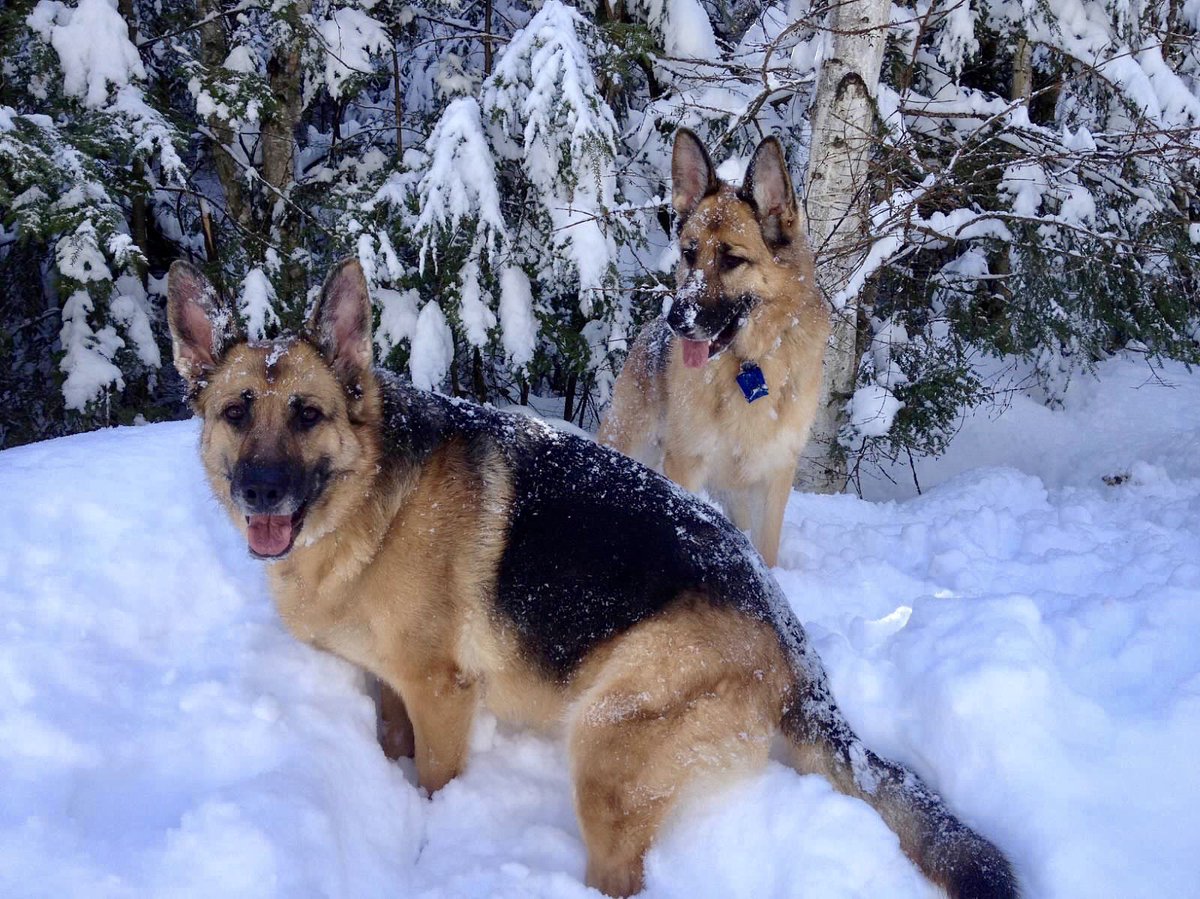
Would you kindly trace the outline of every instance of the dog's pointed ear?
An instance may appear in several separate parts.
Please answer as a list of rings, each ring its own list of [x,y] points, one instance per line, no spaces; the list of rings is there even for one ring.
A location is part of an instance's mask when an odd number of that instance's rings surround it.
[[[781,143],[774,137],[768,137],[760,143],[750,163],[739,194],[741,199],[752,205],[767,243],[773,246],[788,243],[795,239],[801,219],[795,194]]]
[[[168,271],[167,303],[168,323],[172,338],[174,365],[193,391],[202,386],[208,374],[215,368],[232,332],[233,319],[228,310],[222,308],[215,289],[203,272],[184,260],[176,260]]]
[[[702,199],[716,190],[718,184],[714,167],[704,146],[694,132],[681,127],[676,133],[672,156],[672,204],[681,221],[691,214]]]
[[[344,385],[350,388],[356,387],[372,365],[372,311],[367,282],[361,266],[356,258],[351,257],[335,265],[328,275],[310,325],[310,331],[318,347]]]

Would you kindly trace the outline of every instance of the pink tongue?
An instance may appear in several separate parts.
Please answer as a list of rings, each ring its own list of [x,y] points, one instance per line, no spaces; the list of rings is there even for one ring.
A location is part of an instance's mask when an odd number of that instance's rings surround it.
[[[695,368],[701,368],[707,363],[709,356],[709,342],[681,338],[683,360],[686,367]]]
[[[290,515],[252,515],[248,521],[248,541],[251,549],[260,556],[278,556],[287,550],[292,540],[292,521]]]

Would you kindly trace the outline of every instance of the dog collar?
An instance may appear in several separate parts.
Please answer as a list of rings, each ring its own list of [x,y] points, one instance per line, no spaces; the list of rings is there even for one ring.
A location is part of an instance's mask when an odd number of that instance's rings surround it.
[[[752,403],[758,399],[769,395],[768,387],[761,368],[754,362],[747,361],[742,363],[736,379],[739,386],[742,391],[747,403]]]

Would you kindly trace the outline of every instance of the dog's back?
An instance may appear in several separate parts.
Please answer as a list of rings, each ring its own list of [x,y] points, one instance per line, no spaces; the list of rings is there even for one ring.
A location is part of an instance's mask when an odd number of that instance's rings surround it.
[[[451,442],[463,445],[466,458],[499,466],[506,480],[509,499],[504,544],[495,579],[495,611],[509,620],[523,637],[524,649],[550,677],[566,681],[595,645],[664,610],[682,594],[695,594],[763,620],[778,620],[787,614],[767,601],[778,594],[747,539],[720,512],[653,471],[611,449],[528,418],[416,390],[381,372],[386,385],[385,441],[398,452],[420,458]]]

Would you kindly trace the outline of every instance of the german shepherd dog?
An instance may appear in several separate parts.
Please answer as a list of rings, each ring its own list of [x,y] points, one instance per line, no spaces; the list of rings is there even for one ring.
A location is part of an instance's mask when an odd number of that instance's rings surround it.
[[[616,382],[612,402],[598,433],[599,441],[658,469],[691,492],[706,488],[723,504],[740,529],[747,530],[768,565],[776,564],[783,516],[798,458],[808,438],[819,399],[823,356],[829,333],[828,311],[816,285],[803,223],[779,141],[769,137],[758,145],[740,190],[719,180],[705,148],[693,132],[682,128],[675,138],[672,163],[672,203],[677,215],[681,256],[676,272],[676,288],[667,313],[642,329]]]
[[[865,749],[835,705],[819,660],[778,588],[745,537],[712,508],[652,471],[613,450],[515,415],[414,389],[372,366],[371,308],[366,281],[356,261],[332,269],[305,334],[261,343],[232,338],[229,317],[201,272],[180,261],[170,271],[168,309],[176,366],[187,381],[194,410],[203,420],[200,453],[211,486],[255,556],[266,561],[273,599],[293,635],[364,668],[400,697],[412,721],[419,786],[435,792],[465,768],[471,719],[484,706],[503,719],[560,729],[569,742],[576,808],[587,851],[587,883],[616,897],[637,892],[643,883],[643,857],[681,790],[696,778],[763,766],[775,734],[781,734],[797,771],[823,773],[841,790],[877,808],[917,866],[955,897],[1016,897],[1019,891],[1009,863],[993,845],[961,823],[915,775]]]

